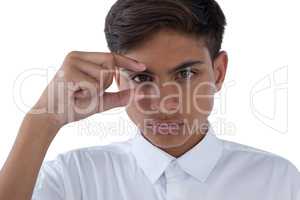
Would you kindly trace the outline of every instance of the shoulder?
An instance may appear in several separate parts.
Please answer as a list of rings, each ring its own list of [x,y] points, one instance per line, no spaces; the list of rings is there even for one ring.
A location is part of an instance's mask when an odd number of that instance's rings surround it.
[[[130,140],[119,142],[114,142],[109,144],[80,148],[61,153],[56,156],[55,159],[44,161],[41,168],[41,171],[51,174],[61,174],[63,179],[69,178],[65,176],[73,177],[79,174],[91,175],[91,176],[95,173],[103,173],[103,175],[109,171],[112,171],[112,166],[122,168],[128,168],[134,166],[134,160],[130,152]],[[126,163],[126,165],[122,165],[122,163]]]
[[[299,171],[293,163],[287,159],[279,155],[257,148],[238,143],[230,141],[225,140],[221,140],[223,145],[223,163],[231,163],[237,165],[239,164],[245,168],[250,169],[265,170],[271,172],[275,172],[279,175],[286,176],[286,175],[293,176],[298,176],[300,181]]]
[[[132,157],[130,155],[130,145],[128,140],[124,142],[116,142],[105,145],[94,146],[76,149],[61,153],[62,154],[57,155],[55,159],[46,161],[42,164],[37,181],[37,185],[35,191],[36,194],[41,193],[53,193],[53,191],[59,191],[58,193],[63,196],[67,196],[71,195],[80,196],[83,189],[86,190],[98,191],[94,182],[98,182],[102,184],[108,184],[108,181],[113,181],[110,178],[117,174],[126,174],[134,164]],[[65,198],[69,200],[74,198]]]
[[[94,164],[102,164],[103,167],[107,162],[122,162],[122,160],[127,159],[130,155],[130,146],[129,141],[124,141],[122,142],[115,142],[108,144],[88,147],[75,149],[65,152],[62,153],[57,156],[55,160],[61,164],[61,165],[71,167],[78,166],[76,167]],[[54,161],[49,161],[52,162],[56,162]]]

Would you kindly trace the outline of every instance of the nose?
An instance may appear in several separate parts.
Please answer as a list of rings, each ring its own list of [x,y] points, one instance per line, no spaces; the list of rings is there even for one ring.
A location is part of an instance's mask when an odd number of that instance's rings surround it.
[[[161,113],[170,114],[178,111],[180,104],[180,88],[177,87],[173,85],[167,85],[169,86],[164,85],[166,86],[160,86],[158,91],[156,91],[156,94],[150,101],[150,107],[152,111],[158,111]],[[157,94],[157,92],[159,92],[159,94]]]

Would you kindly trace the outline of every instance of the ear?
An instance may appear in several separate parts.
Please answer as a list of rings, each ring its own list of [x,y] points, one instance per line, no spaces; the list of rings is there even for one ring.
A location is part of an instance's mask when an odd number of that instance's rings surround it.
[[[213,68],[215,81],[216,91],[217,92],[221,90],[225,77],[227,69],[228,61],[228,57],[227,52],[223,51],[221,51],[216,57],[213,62]]]

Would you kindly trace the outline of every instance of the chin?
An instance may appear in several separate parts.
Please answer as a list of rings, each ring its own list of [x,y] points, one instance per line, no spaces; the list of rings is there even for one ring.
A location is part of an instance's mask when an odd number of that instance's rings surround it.
[[[160,148],[166,149],[168,148],[172,148],[179,147],[186,143],[190,137],[189,135],[179,134],[174,134],[176,133],[170,134],[171,133],[167,134],[166,133],[160,134],[162,133],[145,132],[144,134],[143,132],[143,136],[154,145]]]

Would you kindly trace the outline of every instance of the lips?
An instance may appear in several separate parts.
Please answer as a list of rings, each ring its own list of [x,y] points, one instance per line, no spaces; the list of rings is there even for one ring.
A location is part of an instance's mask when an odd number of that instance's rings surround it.
[[[170,121],[169,119],[169,121],[163,120],[153,120],[149,122],[146,124],[153,125],[173,125],[171,124],[176,125],[182,125],[183,123],[183,121],[181,120],[174,120]]]
[[[164,134],[171,134],[177,130],[178,130],[184,125],[183,121],[158,121],[154,120],[152,121],[151,121],[146,124],[148,129],[152,129],[153,132]]]
[[[155,123],[151,123],[151,125],[156,126],[179,126],[183,124],[182,122],[178,123],[180,122],[153,122]]]

